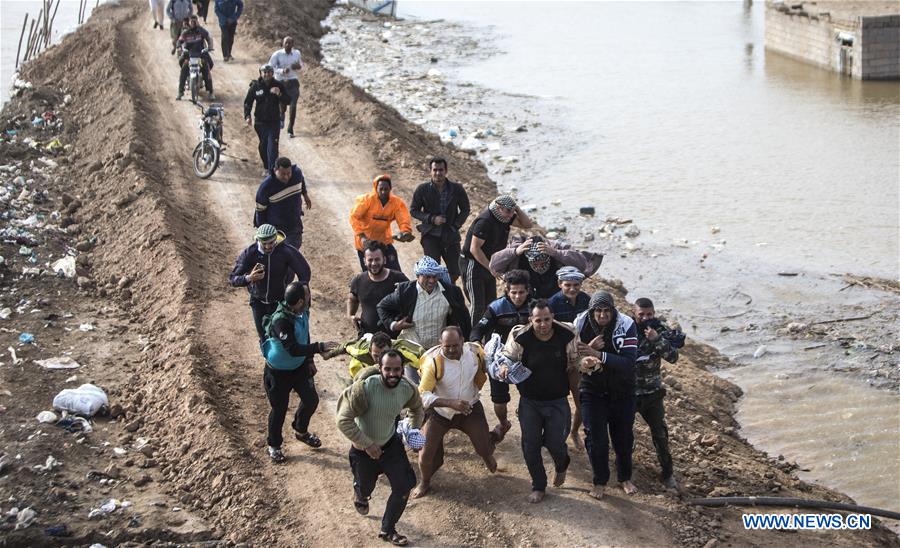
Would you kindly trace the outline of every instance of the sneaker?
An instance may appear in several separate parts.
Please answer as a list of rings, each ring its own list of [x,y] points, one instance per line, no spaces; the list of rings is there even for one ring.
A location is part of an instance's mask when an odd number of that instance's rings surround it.
[[[661,480],[661,481],[664,486],[669,489],[678,490],[678,484],[674,476],[670,476]]]
[[[294,138],[295,136],[294,132],[292,130],[288,130],[288,134],[289,138]]]
[[[183,93],[178,93],[176,97],[177,102],[178,101],[182,100],[183,97]]]
[[[217,100],[216,99],[216,97],[214,93],[209,93],[208,98],[208,100],[213,101]]]
[[[314,434],[309,432],[302,434],[295,432],[295,436],[297,440],[313,448],[319,448],[322,444],[320,439]]]
[[[158,26],[158,23],[155,21],[154,20],[153,27],[155,30]]]
[[[268,454],[270,458],[274,463],[278,464],[285,463],[286,459],[285,455],[280,447],[276,447],[268,446]]]
[[[164,26],[161,22],[159,25],[160,30],[164,30]]]

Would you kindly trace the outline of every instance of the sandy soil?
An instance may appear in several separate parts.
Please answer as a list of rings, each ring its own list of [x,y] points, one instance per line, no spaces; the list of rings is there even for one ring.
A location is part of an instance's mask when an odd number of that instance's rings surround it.
[[[49,190],[51,211],[65,190],[82,203],[67,215],[80,226],[80,234],[61,233],[57,248],[94,236],[95,246],[80,255],[82,283],[50,276],[26,277],[12,264],[3,271],[3,307],[29,298],[42,312],[16,318],[0,334],[0,349],[15,344],[19,331],[31,330],[44,345],[20,348],[21,364],[0,366],[4,390],[0,439],[5,454],[22,457],[0,474],[1,508],[33,506],[39,513],[34,525],[16,532],[5,522],[0,545],[221,541],[254,545],[376,545],[379,515],[388,491],[384,482],[376,489],[372,515],[362,519],[354,512],[346,442],[333,425],[334,408],[346,369],[341,359],[320,363],[317,381],[323,402],[311,425],[324,442],[317,452],[293,441],[286,442],[287,464],[273,467],[264,453],[266,404],[261,381],[262,368],[244,292],[227,287],[231,261],[252,236],[253,197],[260,177],[254,132],[241,124],[241,103],[248,82],[287,30],[297,34],[306,60],[316,59],[318,23],[328,12],[330,2],[269,2],[250,5],[238,36],[233,63],[218,62],[214,71],[216,91],[225,104],[228,157],[210,181],[200,181],[190,172],[189,156],[196,139],[196,108],[173,100],[178,76],[165,33],[152,29],[143,1],[102,7],[87,25],[26,69],[23,77],[36,85],[5,108],[3,122],[46,101],[69,120],[60,139],[74,146],[57,172],[34,183]],[[686,497],[776,494],[847,501],[842,495],[796,480],[792,465],[759,453],[742,440],[732,416],[739,389],[705,371],[724,359],[709,348],[692,343],[666,377],[672,446],[683,493],[666,493],[656,481],[657,467],[646,427],[637,427],[635,482],[642,492],[630,498],[615,488],[602,503],[586,497],[590,476],[585,454],[575,454],[568,482],[537,507],[524,502],[530,486],[520,452],[517,425],[498,449],[502,470],[491,477],[460,435],[449,437],[447,464],[434,479],[434,494],[411,503],[400,527],[417,545],[738,545],[777,544],[850,546],[892,544],[897,539],[883,529],[849,533],[745,532],[737,509],[704,509],[685,504]],[[465,153],[447,148],[339,77],[312,64],[304,72],[298,139],[282,140],[282,153],[297,161],[306,173],[314,206],[307,216],[303,251],[313,267],[313,339],[346,340],[352,333],[342,314],[347,283],[358,267],[346,218],[354,196],[368,190],[374,173],[392,172],[397,193],[408,200],[430,154],[449,157],[451,177],[465,183],[475,204],[482,208],[494,190],[482,167]],[[84,365],[77,375],[105,387],[117,408],[114,418],[100,418],[85,441],[58,428],[38,425],[33,417],[48,405],[69,374],[40,370],[31,360],[55,355],[55,347],[70,348]],[[88,511],[110,496],[135,503],[101,519],[87,520]],[[44,462],[49,451],[65,464],[49,473],[34,473],[32,466]],[[47,537],[43,529],[65,522],[74,535],[64,540]],[[20,147],[4,144],[0,151],[4,164],[25,159]],[[417,242],[401,247],[402,262],[408,266],[420,252]],[[120,476],[102,485],[85,475],[92,469]],[[98,324],[95,332],[65,331],[89,319]],[[15,245],[4,243],[3,255],[13,260]],[[112,447],[126,447],[126,457],[116,457]],[[60,104],[64,93],[73,95],[71,105]],[[50,310],[62,320],[44,317]]]

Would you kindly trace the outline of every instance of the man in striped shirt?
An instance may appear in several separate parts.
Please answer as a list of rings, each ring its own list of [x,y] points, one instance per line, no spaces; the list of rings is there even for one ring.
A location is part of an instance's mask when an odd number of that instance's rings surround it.
[[[299,167],[292,164],[291,160],[285,157],[280,157],[275,161],[275,166],[261,183],[258,189],[256,197],[256,211],[253,225],[257,227],[269,223],[285,234],[287,244],[299,249],[302,243],[303,226],[302,221],[303,209],[301,201],[301,196],[308,210],[313,206],[307,191],[305,179]]]

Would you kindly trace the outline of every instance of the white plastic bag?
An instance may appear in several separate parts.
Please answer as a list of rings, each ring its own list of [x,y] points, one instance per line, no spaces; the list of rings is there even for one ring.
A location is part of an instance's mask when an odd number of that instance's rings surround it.
[[[53,406],[55,409],[62,410],[79,415],[90,417],[94,415],[103,407],[109,405],[108,398],[104,391],[95,385],[89,384],[84,384],[76,389],[64,389],[53,399]]]

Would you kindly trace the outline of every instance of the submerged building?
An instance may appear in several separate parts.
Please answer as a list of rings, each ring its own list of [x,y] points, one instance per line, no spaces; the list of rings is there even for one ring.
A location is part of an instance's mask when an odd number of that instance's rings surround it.
[[[900,80],[900,2],[860,1],[834,1],[794,3],[768,0],[766,4],[765,31],[765,49],[859,79]]]

